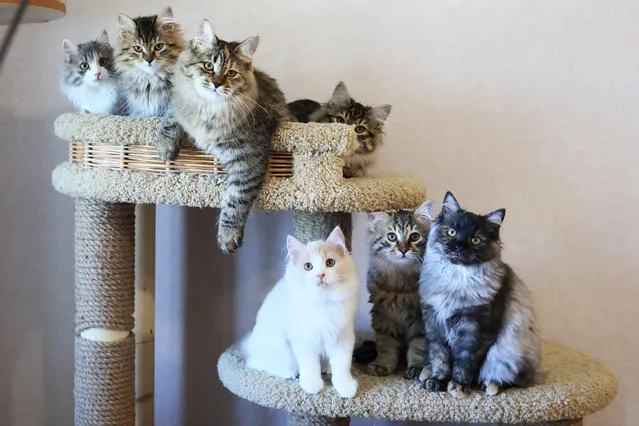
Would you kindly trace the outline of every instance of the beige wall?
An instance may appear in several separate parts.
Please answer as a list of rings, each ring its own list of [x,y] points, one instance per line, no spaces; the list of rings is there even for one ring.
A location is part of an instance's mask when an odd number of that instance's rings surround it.
[[[503,233],[505,256],[536,293],[544,337],[582,349],[606,362],[620,378],[620,394],[609,408],[585,421],[588,426],[634,426],[639,424],[638,310],[639,232],[635,218],[638,207],[639,112],[639,7],[632,1],[406,1],[279,1],[219,0],[200,7],[197,0],[175,1],[171,4],[190,35],[201,17],[210,18],[223,38],[241,38],[259,33],[262,41],[257,53],[256,64],[276,77],[290,100],[304,96],[327,99],[338,80],[343,79],[353,94],[366,103],[394,105],[387,126],[387,143],[377,170],[412,173],[425,180],[438,204],[446,190],[453,190],[465,207],[483,212],[500,207],[508,208]],[[66,147],[51,134],[51,120],[68,107],[56,91],[61,39],[95,37],[104,25],[112,32],[118,10],[132,14],[153,12],[165,5],[152,0],[114,1],[70,1],[65,20],[22,28],[0,78],[0,215],[2,234],[0,309],[0,425],[67,425],[71,422],[72,256],[72,213],[70,200],[53,192],[48,181],[51,168],[64,157]],[[211,315],[190,320],[202,334],[193,338],[193,347],[180,348],[179,333],[159,327],[200,311],[190,309],[189,298],[164,299],[165,314],[158,312],[159,370],[163,385],[161,426],[172,412],[175,419],[185,419],[189,404],[179,404],[186,393],[191,404],[222,409],[232,399],[218,387],[212,394],[197,373],[180,381],[185,361],[175,354],[198,353],[212,366],[220,348],[249,327],[257,305],[242,311],[230,309],[223,296],[240,302],[252,290],[243,284],[243,294],[235,293],[230,270],[220,293],[209,290],[204,294],[218,301],[200,308]],[[281,247],[288,224],[268,242],[253,236],[249,241],[271,251]],[[355,249],[363,271],[363,223],[359,219]],[[256,233],[273,218],[260,215],[252,221]],[[216,337],[226,335],[219,345],[202,347],[202,341]],[[224,321],[237,324],[232,334],[222,330]],[[198,419],[187,424],[222,424]],[[360,324],[366,324],[366,307],[362,307]],[[210,368],[210,383],[215,383],[215,371]]]

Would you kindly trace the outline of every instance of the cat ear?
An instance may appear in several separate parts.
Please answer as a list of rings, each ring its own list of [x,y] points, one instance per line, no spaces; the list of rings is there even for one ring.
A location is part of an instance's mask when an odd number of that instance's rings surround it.
[[[415,210],[414,216],[417,221],[423,225],[429,225],[434,219],[434,204],[432,200],[428,200],[423,203],[420,207]]]
[[[216,44],[216,39],[213,28],[211,24],[207,19],[203,19],[197,29],[196,34],[194,40],[196,43],[203,44],[207,45]]]
[[[329,103],[333,104],[339,107],[344,107],[348,106],[351,98],[344,82],[340,81],[334,90]]]
[[[488,221],[498,226],[501,226],[503,222],[505,215],[505,209],[498,209],[484,216]]]
[[[244,41],[235,48],[235,52],[250,60],[252,60],[254,54],[258,46],[259,40],[259,36],[254,36]]]
[[[175,22],[172,10],[170,6],[165,8],[157,15],[156,22],[157,27],[160,32],[170,33],[174,31],[176,22]]]
[[[134,38],[136,31],[136,25],[133,19],[124,14],[120,13],[118,16],[118,24],[119,38],[123,39]]]
[[[368,226],[371,231],[375,231],[380,229],[386,226],[390,223],[391,218],[387,213],[383,212],[371,212],[367,214],[368,220]]]
[[[108,46],[109,42],[110,44],[108,34],[106,30],[103,30],[96,40],[97,43],[100,44],[107,44]]]
[[[294,264],[298,260],[300,256],[303,252],[305,248],[304,244],[294,237],[289,235],[287,238],[287,251]]]
[[[456,199],[453,194],[449,191],[445,194],[443,205],[443,210],[452,213],[458,212],[461,209]]]
[[[344,235],[339,226],[336,226],[328,237],[326,241],[327,243],[335,245],[341,248],[345,255],[348,251],[346,245],[345,239]]]
[[[67,39],[64,39],[62,43],[62,47],[67,59],[73,54],[77,52],[77,47],[74,43]]]
[[[371,109],[371,115],[374,120],[380,123],[384,123],[391,111],[391,105],[386,104],[381,106],[375,107]]]

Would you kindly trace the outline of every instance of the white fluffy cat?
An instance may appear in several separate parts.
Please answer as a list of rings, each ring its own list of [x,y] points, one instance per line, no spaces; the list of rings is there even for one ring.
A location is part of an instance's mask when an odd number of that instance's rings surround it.
[[[255,326],[252,332],[245,340],[243,345],[248,367],[264,371],[270,374],[285,378],[295,378],[299,372],[300,385],[305,392],[316,394],[325,386],[321,375],[323,362],[328,361],[332,376],[333,385],[340,396],[350,398],[356,394],[358,384],[351,374],[351,362],[354,343],[354,319],[357,305],[360,282],[355,265],[346,247],[343,232],[337,226],[325,241],[314,241],[305,245],[290,235],[287,240],[289,259],[284,276],[269,293],[258,313]]]

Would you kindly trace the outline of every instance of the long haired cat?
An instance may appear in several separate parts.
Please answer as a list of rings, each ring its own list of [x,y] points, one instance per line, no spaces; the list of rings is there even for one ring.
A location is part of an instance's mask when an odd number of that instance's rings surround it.
[[[194,38],[180,56],[175,75],[175,85],[171,106],[171,114],[163,122],[158,135],[157,147],[160,159],[165,161],[172,160],[177,154],[185,132],[194,140],[197,147],[216,157],[228,170],[227,188],[222,201],[218,232],[218,245],[224,253],[232,253],[242,245],[244,227],[252,206],[257,198],[266,177],[272,136],[280,122],[290,118],[284,96],[273,78],[253,67],[253,57],[258,45],[258,37],[252,37],[242,42],[227,42],[216,37],[210,23],[204,19],[200,25]]]
[[[65,56],[60,82],[60,88],[62,92],[75,107],[82,111],[99,114],[108,114],[117,113],[119,97],[118,84],[115,74],[113,52],[106,30],[102,32],[97,39],[76,45],[68,39],[63,40],[62,46]]]
[[[166,116],[168,109],[172,87],[172,77],[178,56],[184,47],[184,40],[179,25],[175,22],[171,8],[167,7],[157,15],[140,17],[133,19],[123,14],[118,15],[119,42],[115,62],[116,69],[120,76],[120,83],[127,115],[138,116]]]
[[[501,388],[531,385],[535,380],[540,357],[540,342],[537,333],[531,293],[510,267],[501,260],[500,230],[505,214],[504,208],[485,215],[479,215],[462,209],[451,192],[447,192],[441,212],[431,226],[420,282],[420,287],[428,344],[430,371],[426,373],[424,387],[430,391],[443,391],[446,387],[455,397],[465,397],[472,383],[479,383],[484,393],[494,396]]]
[[[397,368],[401,351],[406,354],[407,368],[404,374],[404,378],[411,379],[417,376],[425,365],[426,357],[426,341],[419,294],[419,277],[428,235],[429,225],[433,218],[433,202],[429,200],[413,211],[399,210],[388,214],[383,212],[369,213],[369,231],[371,235],[371,253],[367,278],[367,286],[370,293],[369,302],[372,302],[371,317],[372,327],[375,332],[375,340],[377,355],[375,361],[368,365],[368,373],[375,376],[384,376],[394,373]]]
[[[344,82],[339,82],[334,91],[330,100],[323,105],[308,99],[295,101],[289,104],[289,108],[298,121],[303,122],[342,123],[354,125],[358,140],[358,147],[354,154],[346,157],[343,172],[345,178],[365,176],[367,170],[374,161],[376,152],[383,142],[383,126],[391,110],[391,105],[385,105],[373,107],[362,104],[351,98]]]
[[[242,343],[248,366],[284,378],[295,378],[299,372],[300,385],[304,391],[314,394],[323,389],[324,383],[321,375],[323,362],[329,361],[333,386],[341,397],[351,398],[357,393],[357,381],[351,376],[351,359],[355,339],[354,330],[354,321],[357,305],[360,282],[354,262],[347,250],[343,234],[337,226],[325,241],[314,241],[305,245],[290,235],[287,241],[289,259],[284,276],[269,293],[258,313],[255,326],[251,333]]]

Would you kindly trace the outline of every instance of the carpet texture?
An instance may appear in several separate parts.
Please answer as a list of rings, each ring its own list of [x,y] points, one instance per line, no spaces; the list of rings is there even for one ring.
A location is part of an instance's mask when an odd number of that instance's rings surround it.
[[[406,380],[396,375],[383,378],[373,377],[366,374],[361,366],[354,367],[354,376],[359,380],[359,391],[353,399],[341,399],[330,384],[317,395],[309,395],[302,391],[297,380],[279,379],[245,367],[244,360],[238,348],[234,345],[221,355],[218,361],[218,374],[225,387],[238,396],[263,406],[281,409],[292,412],[331,417],[359,417],[380,419],[440,422],[498,423],[513,424],[528,422],[554,421],[581,418],[600,410],[610,403],[617,393],[617,381],[614,375],[598,361],[580,352],[555,343],[544,341],[542,345],[542,371],[545,377],[545,383],[526,389],[511,389],[492,397],[488,397],[475,390],[469,398],[458,400],[445,393],[429,393],[421,388],[419,382]]]

